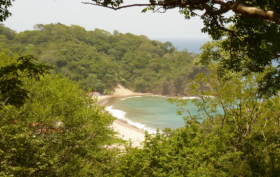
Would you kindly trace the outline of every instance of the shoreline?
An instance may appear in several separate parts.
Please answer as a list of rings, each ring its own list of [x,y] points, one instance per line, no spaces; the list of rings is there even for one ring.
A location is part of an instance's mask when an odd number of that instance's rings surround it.
[[[114,130],[119,133],[117,136],[118,137],[128,141],[131,140],[133,148],[134,147],[139,147],[141,146],[141,142],[145,140],[145,132],[142,130],[134,126],[129,124],[124,120],[123,120],[116,118],[112,125]],[[101,106],[104,106],[106,102],[110,99],[115,98],[123,98],[133,96],[144,96],[153,95],[150,93],[137,93],[130,91],[132,90],[127,89],[120,85],[118,85],[115,89],[114,93],[111,95],[101,96],[93,97],[95,100],[97,97],[97,104]]]
[[[118,85],[115,89],[112,95],[98,96],[97,97],[97,104],[102,105],[103,105],[106,100],[117,97],[124,97],[135,96],[139,96],[154,95],[151,93],[140,93],[134,92],[128,89],[123,87],[122,85],[118,84]]]
[[[139,128],[131,124],[129,120],[125,120],[116,118],[112,125],[113,129],[117,132],[119,132],[120,133],[116,136],[118,137],[124,139],[122,140],[127,140],[131,139],[133,147],[134,146],[140,146],[141,142],[145,140],[145,130]],[[92,98],[97,99],[97,104],[101,106],[105,106],[108,101],[111,105],[111,101],[108,100],[116,98],[117,98],[117,100],[129,97],[140,96],[153,96],[171,98],[176,98],[176,97],[165,95],[157,95],[150,93],[137,93],[130,91],[132,90],[127,89],[120,85],[117,86],[119,87],[117,87],[112,95],[98,96]],[[191,97],[181,96],[182,99],[194,99],[197,97]],[[150,132],[149,130],[146,130],[150,133],[155,133],[154,131]],[[106,109],[110,108],[109,104]],[[111,113],[111,114],[115,115],[112,113]]]
[[[117,136],[118,138],[122,138],[122,139],[127,141],[131,140],[132,144],[132,147],[140,147],[142,142],[145,140],[145,134],[143,130],[138,129],[138,128],[131,125],[126,122],[119,119],[117,119],[113,122],[113,126],[112,124],[114,130],[119,133]]]

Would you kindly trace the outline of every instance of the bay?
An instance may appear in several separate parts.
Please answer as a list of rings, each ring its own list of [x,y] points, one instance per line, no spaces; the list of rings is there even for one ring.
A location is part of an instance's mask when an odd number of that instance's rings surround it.
[[[117,98],[113,98],[109,100],[106,104],[107,108],[106,108],[111,114],[119,119],[127,121],[127,123],[136,127],[142,129],[146,130],[151,133],[155,133],[157,128],[161,130],[165,128],[175,128],[184,127],[185,123],[182,117],[188,115],[186,112],[181,115],[177,115],[177,109],[179,108],[167,101],[168,97],[154,96],[133,96],[135,97]],[[188,109],[192,115],[198,115],[199,113],[196,106],[188,99]]]

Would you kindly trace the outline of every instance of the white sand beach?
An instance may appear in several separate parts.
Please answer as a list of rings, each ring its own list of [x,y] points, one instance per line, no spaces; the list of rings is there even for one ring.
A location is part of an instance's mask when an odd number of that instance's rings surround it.
[[[137,128],[133,126],[128,124],[124,121],[118,119],[116,120],[115,120],[113,124],[113,129],[114,127],[115,131],[119,132],[119,137],[125,140],[130,140],[132,141],[132,145],[133,147],[140,146],[140,144],[145,138],[145,136],[144,131]],[[97,103],[100,105],[104,105],[104,104],[106,101],[107,100],[114,97],[124,97],[135,96],[152,95],[149,93],[136,93],[128,89],[127,89],[120,85],[118,85],[115,89],[112,95],[100,96],[97,97]]]
[[[145,137],[145,135],[143,131],[139,129],[128,124],[127,123],[120,120],[115,120],[113,124],[113,129],[114,127],[115,131],[119,132],[118,138],[119,137],[125,140],[131,140],[132,144],[133,147],[140,146],[141,142],[144,141]]]
[[[97,103],[101,105],[104,105],[102,104],[105,100],[115,97],[124,97],[135,96],[152,95],[151,93],[140,93],[134,92],[126,88],[119,84],[118,85],[114,90],[114,92],[110,95],[101,96],[97,96]]]

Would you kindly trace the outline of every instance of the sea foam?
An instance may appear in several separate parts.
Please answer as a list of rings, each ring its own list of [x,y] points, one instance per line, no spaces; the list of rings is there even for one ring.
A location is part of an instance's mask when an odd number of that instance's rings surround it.
[[[135,97],[143,97],[141,96],[132,96],[130,97],[126,97],[119,100],[124,100]]]
[[[127,118],[126,117],[126,112],[122,111],[123,110],[113,109],[113,108],[112,104],[111,106],[107,106],[105,109],[109,112],[115,117],[118,119],[124,120],[125,121],[130,125],[134,126],[145,131],[148,131],[148,133],[156,133],[156,129],[149,127],[147,125],[135,122],[132,121]]]
[[[179,99],[201,99],[201,97],[197,97],[193,96],[195,97],[183,97]],[[214,98],[214,96],[205,96],[203,95],[204,98]]]

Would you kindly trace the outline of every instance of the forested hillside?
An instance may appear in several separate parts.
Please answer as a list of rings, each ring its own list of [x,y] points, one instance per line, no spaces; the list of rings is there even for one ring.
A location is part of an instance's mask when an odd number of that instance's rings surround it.
[[[86,97],[85,92],[79,88],[77,84],[67,78],[61,77],[54,74],[49,74],[47,65],[41,64],[36,64],[36,59],[29,57],[10,56],[1,51],[0,56],[0,122],[0,176],[101,176],[110,166],[110,162],[117,152],[113,150],[109,151],[103,148],[104,144],[108,144],[122,141],[113,137],[115,133],[110,126],[115,118],[105,111],[104,108],[97,105],[93,99]]]
[[[189,53],[185,50],[181,52],[177,51],[170,42],[162,43],[158,41],[151,40],[147,37],[143,35],[138,36],[130,33],[122,34],[115,30],[112,35],[109,31],[98,29],[91,31],[86,31],[83,27],[75,25],[68,26],[59,23],[47,25],[39,24],[34,26],[34,30],[30,31],[26,31],[18,33],[2,24],[0,26],[0,48],[8,49],[10,55],[17,53],[21,56],[26,55],[32,55],[40,61],[54,66],[52,73],[62,73],[75,81],[79,82],[80,86],[86,90],[104,92],[109,92],[119,83],[138,92],[150,92],[158,94],[171,95],[183,94],[187,85],[187,81],[195,76],[198,72],[204,72],[205,68],[194,66],[192,62],[197,55],[193,53]]]

